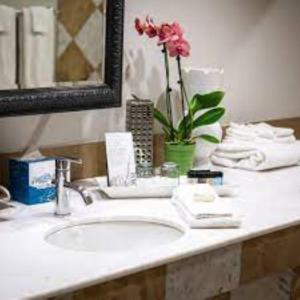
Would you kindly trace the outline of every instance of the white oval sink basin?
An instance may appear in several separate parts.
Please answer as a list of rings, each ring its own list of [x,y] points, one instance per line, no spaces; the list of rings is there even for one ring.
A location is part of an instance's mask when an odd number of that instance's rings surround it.
[[[146,250],[171,243],[175,241],[184,235],[184,231],[178,226],[161,221],[129,220],[107,220],[103,221],[93,221],[69,225],[64,227],[55,229],[46,236],[46,241],[51,244],[66,249],[80,251],[105,252],[128,252]]]

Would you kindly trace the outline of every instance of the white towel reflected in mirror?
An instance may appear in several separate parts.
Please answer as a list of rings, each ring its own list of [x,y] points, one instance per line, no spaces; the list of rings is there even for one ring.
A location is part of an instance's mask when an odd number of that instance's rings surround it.
[[[0,71],[0,90],[17,89],[16,80],[16,12],[14,8],[3,5],[0,5]]]
[[[20,45],[19,62],[20,60],[20,78],[21,88],[55,87],[54,77],[55,67],[55,14],[53,8],[41,7],[31,7],[29,8],[23,8],[20,17],[19,27]]]

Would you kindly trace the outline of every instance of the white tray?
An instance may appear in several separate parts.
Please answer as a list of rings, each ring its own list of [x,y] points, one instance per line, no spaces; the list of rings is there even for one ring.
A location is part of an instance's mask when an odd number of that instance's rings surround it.
[[[163,186],[157,187],[159,186],[151,187],[134,186],[130,186],[128,187],[102,187],[100,190],[108,197],[114,199],[118,199],[141,198],[171,198],[175,187],[173,186]]]

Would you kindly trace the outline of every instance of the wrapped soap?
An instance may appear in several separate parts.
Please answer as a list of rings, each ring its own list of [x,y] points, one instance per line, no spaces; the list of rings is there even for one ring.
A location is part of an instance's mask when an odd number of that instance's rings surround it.
[[[13,200],[29,205],[31,205],[48,202],[54,200],[56,195],[56,188],[54,183],[55,177],[55,159],[51,158],[37,157],[39,158],[18,158],[10,159],[9,163],[10,185],[10,191]]]

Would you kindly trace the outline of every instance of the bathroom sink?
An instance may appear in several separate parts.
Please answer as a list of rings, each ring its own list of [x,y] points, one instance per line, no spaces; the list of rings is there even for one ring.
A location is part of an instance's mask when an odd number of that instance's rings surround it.
[[[128,252],[144,250],[148,250],[154,247],[156,248],[163,245],[169,244],[177,240],[184,235],[184,231],[179,226],[162,221],[144,220],[128,220],[125,219],[121,220],[113,220],[91,221],[67,225],[63,227],[57,228],[48,233],[45,238],[48,243],[66,249],[78,251],[103,252]]]

